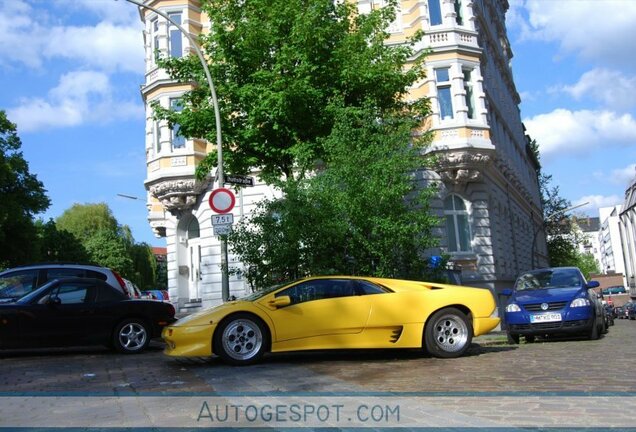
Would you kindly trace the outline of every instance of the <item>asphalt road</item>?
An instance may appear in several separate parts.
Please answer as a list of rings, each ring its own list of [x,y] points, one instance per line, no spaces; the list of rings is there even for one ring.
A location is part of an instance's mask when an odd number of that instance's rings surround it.
[[[636,369],[631,366],[636,358],[636,321],[616,320],[616,325],[598,340],[572,339],[540,340],[531,344],[507,345],[502,334],[476,338],[467,355],[449,360],[433,358],[414,350],[316,352],[267,355],[260,364],[246,367],[227,366],[217,359],[180,360],[163,356],[161,342],[153,343],[147,352],[136,355],[121,355],[98,347],[45,350],[0,351],[0,403],[0,427],[22,425],[20,415],[10,410],[12,404],[21,403],[22,410],[32,402],[18,401],[15,396],[30,398],[65,397],[67,404],[74,396],[125,397],[149,397],[166,396],[181,400],[185,397],[243,395],[254,397],[285,397],[289,395],[308,397],[337,397],[355,395],[358,400],[377,396],[388,400],[393,397],[410,397],[412,405],[417,397],[419,409],[429,409],[431,413],[439,413],[441,408],[436,406],[451,397],[454,408],[444,404],[443,410],[453,410],[453,426],[497,427],[510,424],[526,426],[567,425],[575,427],[604,425],[618,427],[632,426],[632,414],[636,408]],[[529,409],[527,402],[532,401],[531,409],[541,414],[542,424],[534,423],[538,417],[510,416],[510,412]],[[120,425],[111,413],[104,411],[102,425]],[[433,426],[447,425],[431,414],[428,418]],[[144,421],[158,422],[147,413]],[[133,427],[140,425],[131,419],[126,425]],[[608,408],[621,406],[608,416]]]

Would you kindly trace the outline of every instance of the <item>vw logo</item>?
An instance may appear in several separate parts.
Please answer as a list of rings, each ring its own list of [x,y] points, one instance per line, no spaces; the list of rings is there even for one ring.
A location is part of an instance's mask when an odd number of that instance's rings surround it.
[[[548,303],[542,303],[540,307],[541,307],[541,309],[545,311],[548,310],[549,306]]]

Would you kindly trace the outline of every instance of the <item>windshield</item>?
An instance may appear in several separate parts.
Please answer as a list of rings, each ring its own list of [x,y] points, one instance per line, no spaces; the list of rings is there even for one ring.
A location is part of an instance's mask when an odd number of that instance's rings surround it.
[[[253,292],[253,293],[241,298],[241,300],[248,301],[253,301],[257,300],[274,291],[282,287],[291,284],[288,282],[278,284]]]
[[[517,280],[515,286],[515,290],[519,291],[528,290],[556,288],[581,287],[582,281],[580,273],[577,269],[569,268],[562,268],[560,269],[546,269],[529,272],[522,274]]]
[[[0,299],[10,299],[19,298],[32,291],[32,282],[24,275],[17,274],[0,278]]]

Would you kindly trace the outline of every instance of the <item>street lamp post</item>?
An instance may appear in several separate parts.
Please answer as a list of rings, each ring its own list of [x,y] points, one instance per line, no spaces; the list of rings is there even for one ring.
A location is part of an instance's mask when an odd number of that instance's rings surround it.
[[[545,223],[564,213],[566,213],[577,208],[582,207],[590,203],[585,201],[584,203],[580,204],[561,210],[555,212],[545,217],[541,226],[535,233],[533,239],[531,251],[532,265],[533,268],[536,268],[535,261],[535,256],[536,242],[539,232],[545,232]]]
[[[207,63],[202,52],[197,43],[181,25],[173,20],[165,13],[138,0],[124,0],[130,3],[134,4],[141,8],[147,9],[161,16],[177,27],[180,31],[189,41],[191,46],[195,51],[203,67],[210,91],[215,114],[216,132],[217,160],[217,169],[216,176],[218,183],[218,187],[224,187],[224,180],[222,146],[221,123],[220,111],[217,97],[215,89]],[[221,250],[221,271],[222,275],[221,279],[222,297],[224,302],[229,301],[229,283],[228,260],[227,241],[225,236],[220,236]]]

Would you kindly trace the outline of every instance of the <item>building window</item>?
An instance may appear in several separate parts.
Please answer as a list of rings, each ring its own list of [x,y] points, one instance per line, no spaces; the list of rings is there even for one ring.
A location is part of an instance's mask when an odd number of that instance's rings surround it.
[[[172,125],[172,133],[171,140],[173,149],[181,148],[185,148],[185,138],[180,132],[180,126],[177,122]],[[177,112],[181,112],[183,107],[182,106],[181,99],[175,98],[170,100],[170,107],[172,111]]]
[[[156,62],[160,54],[159,47],[159,26],[158,19],[155,18],[151,23],[151,54],[152,64],[156,64]]]
[[[456,23],[457,25],[462,26],[464,22],[463,15],[462,7],[462,3],[461,0],[454,0],[454,5],[455,13],[456,19],[455,17]]]
[[[454,118],[451,91],[451,84],[449,76],[450,67],[445,68],[441,68],[435,69],[435,74],[437,85],[437,98],[439,106],[440,117],[442,120]]]
[[[200,230],[198,221],[196,217],[193,217],[191,221],[189,223],[187,229],[187,237],[188,239],[192,239],[199,238],[200,236]]]
[[[448,195],[444,201],[444,210],[449,252],[471,252],[471,234],[467,209],[463,199],[456,195]]]
[[[160,121],[155,121],[154,120],[153,129],[154,146],[157,154],[161,152],[161,128],[159,122]]]
[[[475,119],[475,111],[474,96],[472,76],[472,71],[467,69],[463,69],[463,75],[465,96],[465,100],[467,108],[467,115],[469,119]]]
[[[428,0],[428,5],[430,25],[432,26],[437,25],[442,25],[442,16],[441,9],[440,0]]]
[[[182,34],[178,27],[169,21],[169,51],[171,57],[179,58],[183,56],[183,51]],[[181,13],[169,13],[168,15],[171,20],[180,25],[181,25]]]

